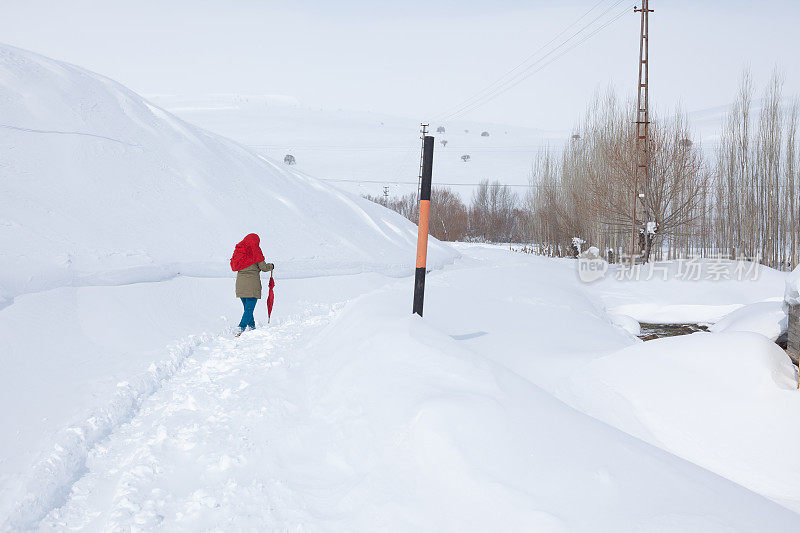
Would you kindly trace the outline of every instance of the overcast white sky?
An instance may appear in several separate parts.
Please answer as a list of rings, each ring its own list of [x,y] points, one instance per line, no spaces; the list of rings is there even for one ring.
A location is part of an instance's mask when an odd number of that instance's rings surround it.
[[[6,0],[0,12],[0,40],[100,72],[144,94],[184,94],[231,93],[292,95],[308,106],[368,110],[426,119],[461,101],[509,70],[589,9],[599,0],[528,1],[412,0],[392,2],[362,1],[148,0]],[[800,48],[800,1],[651,0],[651,97],[661,107],[682,103],[689,112],[730,102],[743,66],[749,64],[760,87],[776,64],[784,70],[787,95],[799,93],[798,52]],[[612,83],[632,95],[636,81],[639,23],[631,1],[622,2],[612,13],[628,8],[631,12],[572,52],[466,118],[550,129],[569,129],[596,89]],[[616,2],[605,0],[595,13]]]

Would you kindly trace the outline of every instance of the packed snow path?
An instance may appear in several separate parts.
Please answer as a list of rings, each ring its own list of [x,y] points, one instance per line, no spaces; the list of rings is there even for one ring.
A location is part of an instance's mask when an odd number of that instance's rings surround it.
[[[286,428],[289,422],[298,412],[308,409],[297,394],[299,383],[289,383],[286,355],[296,349],[299,339],[309,336],[329,320],[331,309],[321,308],[303,318],[286,321],[280,325],[248,332],[238,338],[220,337],[198,347],[180,372],[144,402],[138,414],[89,454],[85,474],[74,487],[66,505],[53,511],[42,524],[55,528],[90,528],[113,530],[135,527],[149,530],[157,526],[178,523],[187,530],[202,530],[214,523],[213,514],[222,507],[227,509],[225,527],[261,524],[267,528],[281,525],[282,509],[293,508],[286,499],[291,497],[281,480],[263,475],[271,470],[268,465],[281,460],[269,444],[278,434],[284,438],[297,428]]]

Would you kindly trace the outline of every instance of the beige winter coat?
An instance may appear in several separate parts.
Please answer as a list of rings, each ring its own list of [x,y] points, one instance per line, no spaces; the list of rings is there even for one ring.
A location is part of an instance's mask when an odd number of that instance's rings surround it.
[[[238,271],[237,273],[235,289],[237,298],[261,298],[262,292],[262,286],[260,278],[260,272],[266,272],[271,270],[265,261],[257,263]]]

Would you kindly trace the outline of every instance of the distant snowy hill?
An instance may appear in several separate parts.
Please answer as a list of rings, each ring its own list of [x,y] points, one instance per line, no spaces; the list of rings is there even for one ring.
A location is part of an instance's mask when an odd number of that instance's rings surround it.
[[[263,250],[284,277],[375,270],[401,273],[413,268],[416,228],[399,215],[287,169],[238,144],[181,121],[110,79],[27,51],[0,45],[0,295],[0,306],[7,305],[16,295],[67,285],[102,285],[166,279],[175,275],[230,276],[227,261],[236,242],[252,231],[261,234]],[[458,255],[447,247],[432,242],[430,265],[440,265]]]
[[[260,154],[281,160],[287,153],[295,156],[298,170],[321,178],[332,179],[337,188],[359,194],[381,195],[386,185],[391,195],[401,195],[415,190],[419,159],[419,120],[377,113],[340,109],[308,108],[291,96],[270,95],[200,94],[196,95],[152,95],[147,98],[181,118],[244,144]],[[544,149],[559,155],[573,132],[569,129],[554,131],[492,123],[457,120],[453,122],[431,123],[430,133],[436,138],[433,184],[468,184],[451,186],[468,202],[476,183],[484,179],[495,180],[512,185],[521,196],[526,193],[534,158]],[[693,142],[700,143],[709,158],[715,157],[720,135],[731,105],[725,105],[689,111],[687,115]],[[753,99],[753,116],[757,117],[761,99]],[[462,155],[470,155],[468,163],[461,159]]]
[[[321,178],[336,179],[336,187],[353,193],[379,195],[387,185],[391,195],[400,195],[415,191],[419,165],[419,119],[362,111],[305,107],[290,97],[247,95],[154,95],[147,98],[184,119],[249,146],[260,154],[282,160],[285,154],[295,155],[297,163],[296,169]],[[468,202],[475,185],[484,178],[514,185],[517,192],[524,195],[529,180],[532,162],[538,152],[548,147],[559,154],[571,131],[552,131],[499,124],[459,120],[455,122],[431,123],[430,132],[436,138],[433,184],[468,184],[452,186]],[[469,163],[461,160],[462,155],[470,155]],[[443,126],[444,132],[436,131]]]
[[[289,95],[271,95],[257,94],[253,95],[243,94],[223,94],[206,94],[189,97],[181,95],[144,95],[147,100],[173,112],[186,112],[197,111],[251,108],[299,108],[301,104],[297,98]]]

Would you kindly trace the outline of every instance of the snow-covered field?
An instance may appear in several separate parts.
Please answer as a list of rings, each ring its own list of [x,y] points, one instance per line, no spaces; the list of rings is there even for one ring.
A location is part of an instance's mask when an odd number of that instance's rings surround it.
[[[414,531],[797,531],[800,526],[800,433],[792,421],[800,406],[796,369],[768,336],[781,317],[773,304],[783,296],[785,275],[765,269],[757,281],[615,281],[612,269],[605,280],[592,284],[579,282],[575,261],[529,256],[493,246],[431,243],[424,319],[410,314],[416,228],[404,218],[180,120],[104,77],[9,47],[0,47],[1,183],[0,208],[0,401],[0,529]],[[260,234],[266,257],[276,264],[276,308],[268,326],[260,303],[258,329],[233,339],[231,325],[240,314],[227,264],[234,243],[251,230]],[[719,323],[719,332],[642,343],[620,324],[676,319]],[[320,120],[315,131],[321,136],[335,130]]]
[[[731,427],[728,440],[692,425],[707,416],[734,415],[751,396],[762,397],[741,424],[775,422],[770,396],[786,395],[787,407],[797,407],[793,367],[778,358],[765,339],[723,343],[724,350],[738,349],[737,362],[750,359],[748,365],[720,377],[738,376],[736,385],[754,392],[727,408],[711,394],[702,394],[713,378],[707,371],[682,384],[680,402],[671,401],[655,374],[671,355],[674,378],[718,365],[716,357],[696,361],[654,348],[670,340],[641,343],[610,323],[603,306],[576,281],[574,263],[515,254],[495,247],[464,245],[457,265],[430,274],[424,320],[409,314],[411,278],[392,280],[377,274],[317,279],[313,300],[285,311],[281,321],[233,340],[229,334],[198,339],[175,371],[138,397],[125,419],[111,425],[107,436],[89,449],[77,479],[40,525],[44,528],[242,529],[399,530],[686,531],[793,531],[800,523],[800,516],[740,486],[763,477],[776,481],[768,487],[774,490],[797,469],[791,454],[777,462],[766,439],[744,447]],[[585,374],[608,380],[602,366],[626,357],[629,350],[650,348],[628,372],[611,375],[618,378],[631,375],[638,386],[627,398],[638,406],[654,402],[670,417],[669,434],[679,436],[691,428],[699,456],[687,461],[619,431],[571,407],[586,399],[594,415],[635,434],[624,418],[631,408],[605,401],[610,391],[585,386]],[[724,467],[715,474],[693,463],[733,452],[738,466],[750,465],[752,477],[730,481]],[[280,293],[280,302],[309,297],[290,290]],[[791,431],[781,431],[788,449],[799,443]],[[780,462],[786,476],[769,469]],[[307,281],[285,281],[291,289]],[[621,381],[616,393],[629,393]]]

